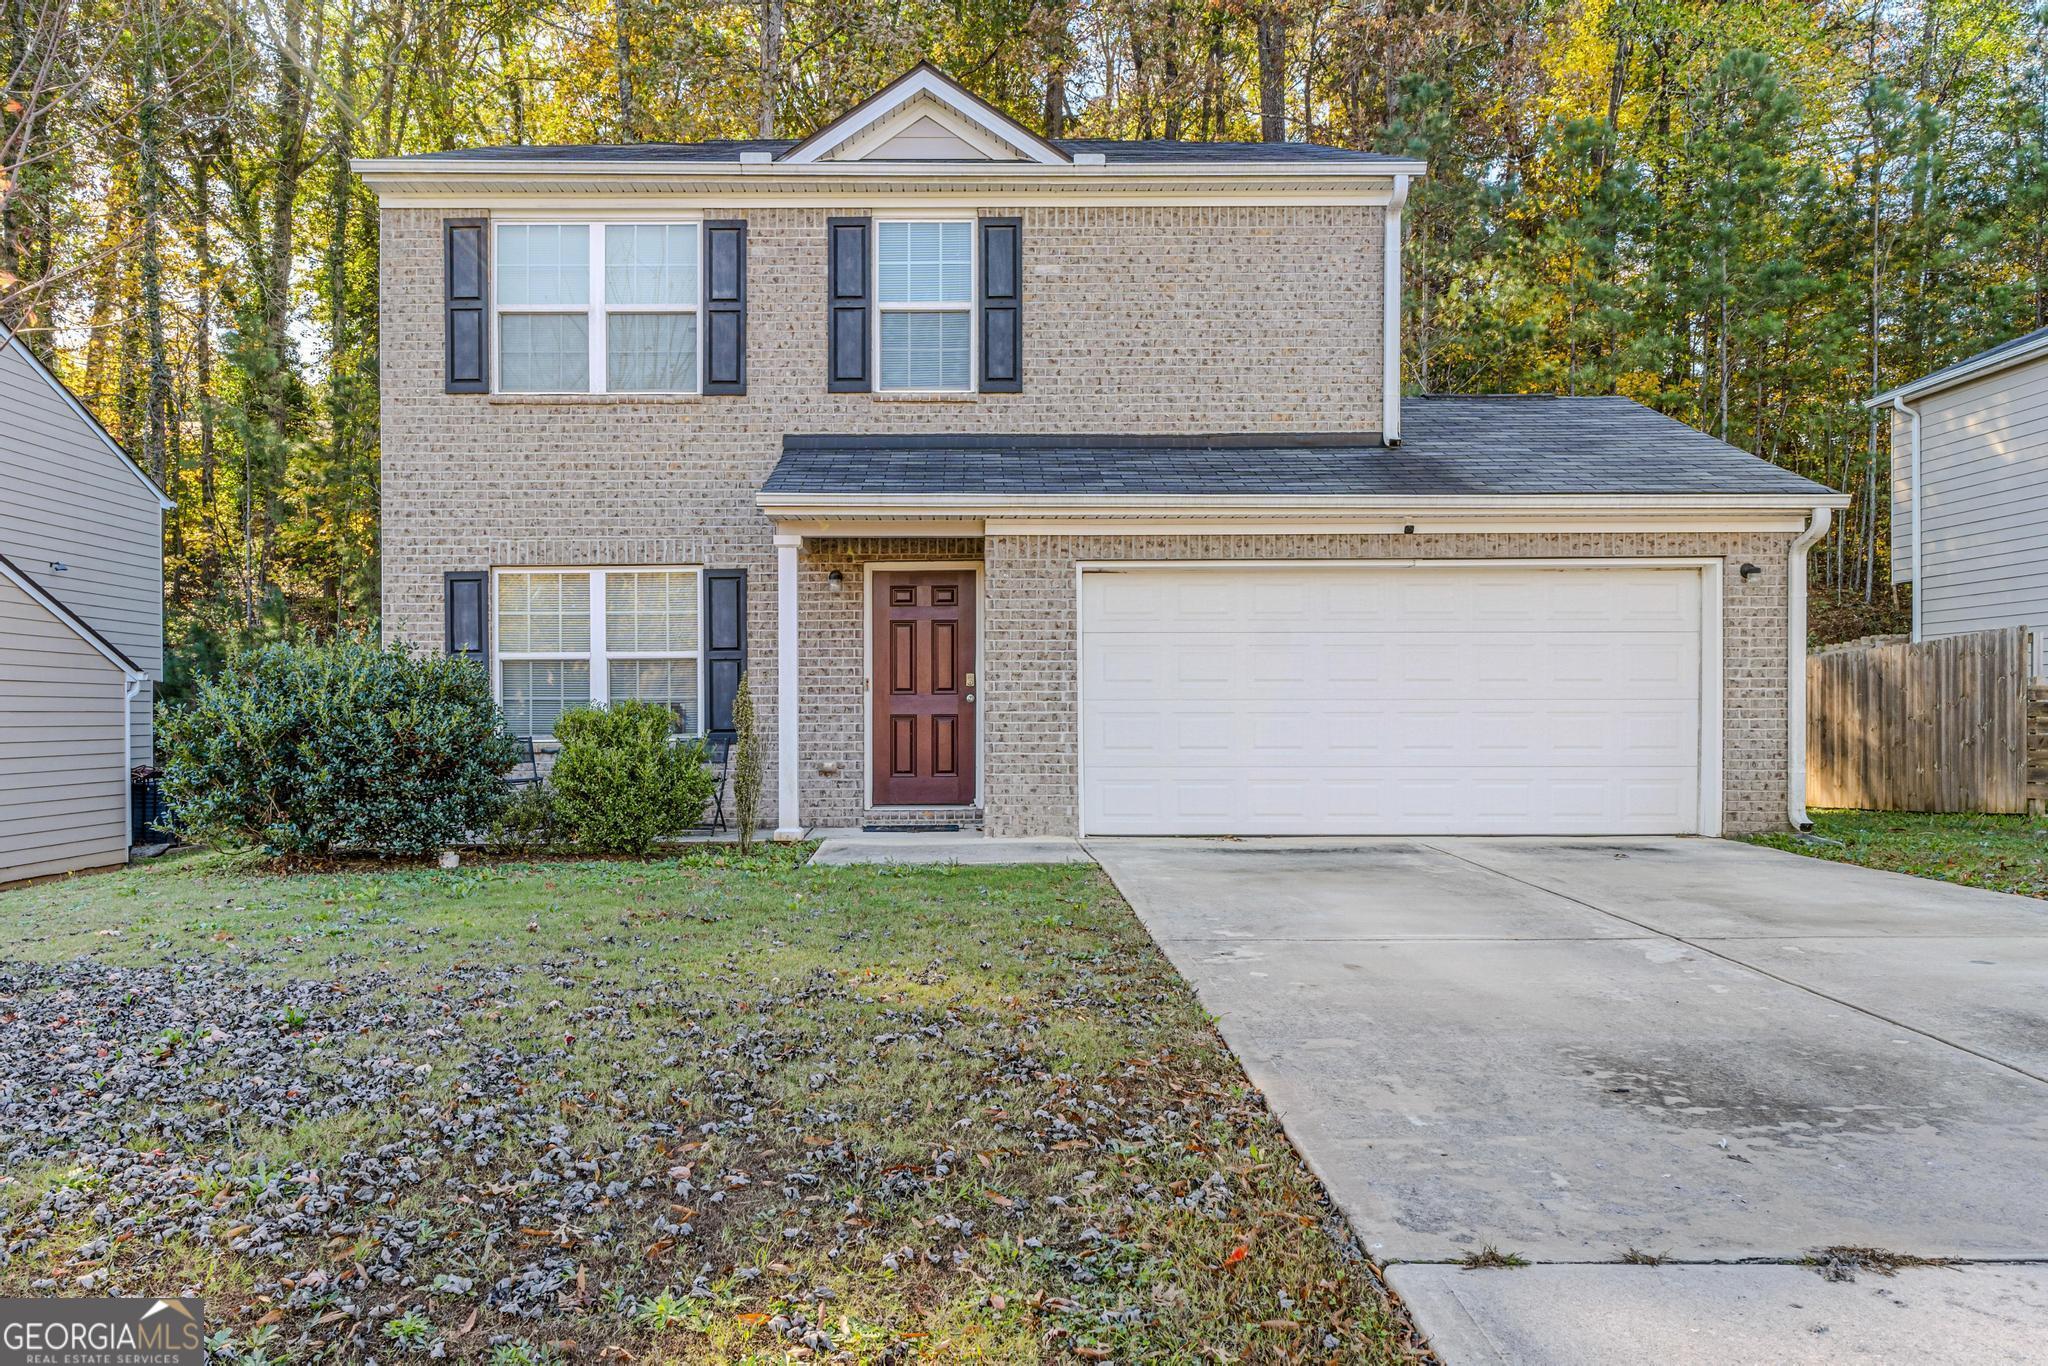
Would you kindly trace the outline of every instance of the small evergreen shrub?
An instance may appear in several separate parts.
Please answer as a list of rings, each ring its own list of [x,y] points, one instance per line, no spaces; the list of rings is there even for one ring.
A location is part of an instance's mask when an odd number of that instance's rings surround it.
[[[601,709],[580,709],[563,714],[554,730],[561,747],[548,779],[561,829],[580,846],[593,852],[645,854],[659,838],[682,833],[699,820],[713,793],[715,777],[705,766],[705,750],[700,741],[673,739],[673,712],[657,703],[623,700]]]
[[[514,787],[489,830],[486,843],[492,852],[508,854],[546,852],[565,843],[558,804],[551,789],[543,781]]]
[[[198,683],[190,706],[164,708],[159,717],[159,744],[165,756],[164,791],[184,835],[215,844],[254,844],[284,854],[374,853],[416,855],[432,852],[489,827],[506,795],[502,778],[521,757],[503,727],[485,672],[471,660],[419,654],[356,637],[318,645],[273,644],[233,657],[215,677]]]
[[[732,715],[735,737],[730,767],[734,807],[734,821],[741,851],[750,852],[755,841],[758,824],[762,779],[760,744],[749,678],[743,671],[735,694]]]

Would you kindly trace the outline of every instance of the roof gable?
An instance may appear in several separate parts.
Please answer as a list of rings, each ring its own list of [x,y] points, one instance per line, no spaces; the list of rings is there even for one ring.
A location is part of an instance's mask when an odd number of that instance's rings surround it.
[[[1068,154],[961,87],[929,63],[921,64],[799,143],[778,159],[790,164],[856,160],[947,160],[1008,161],[1048,165],[1069,164]]]
[[[4,326],[0,324],[0,354],[10,353],[18,357],[31,374],[49,386],[94,436],[158,501],[162,510],[171,511],[176,505],[153,480],[126,453],[114,439],[62,382],[34,353]]]
[[[123,652],[88,623],[74,613],[4,555],[0,555],[0,576],[18,587],[33,601],[131,679],[145,679],[149,676]]]

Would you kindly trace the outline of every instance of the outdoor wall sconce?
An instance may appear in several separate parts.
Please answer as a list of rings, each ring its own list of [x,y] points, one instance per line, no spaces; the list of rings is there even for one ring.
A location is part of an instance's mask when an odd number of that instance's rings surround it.
[[[1745,581],[1763,572],[1760,566],[1753,563],[1745,563],[1740,566],[1739,573],[1741,578]]]
[[[827,581],[829,590],[836,593],[843,590],[844,582],[844,576],[840,570],[834,569],[828,575]]]

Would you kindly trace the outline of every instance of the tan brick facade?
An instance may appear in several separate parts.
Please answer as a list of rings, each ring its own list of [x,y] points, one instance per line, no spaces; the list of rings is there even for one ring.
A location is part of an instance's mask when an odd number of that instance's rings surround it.
[[[980,213],[1024,218],[1024,392],[925,399],[825,392],[825,219],[863,207],[727,210],[710,200],[688,210],[749,221],[748,395],[670,399],[552,398],[444,394],[442,220],[483,215],[477,208],[386,208],[381,215],[382,577],[385,634],[437,649],[442,639],[442,574],[517,565],[700,564],[749,569],[750,662],[765,733],[774,734],[775,560],[769,524],[753,502],[788,433],[1147,433],[1379,430],[1381,210],[1377,208],[1166,205],[983,206]],[[817,779],[820,756],[805,748],[805,773],[823,802],[806,820],[852,819],[847,779]]]
[[[527,565],[705,564],[749,570],[749,656],[764,735],[775,734],[775,555],[770,524],[753,503],[786,434],[1376,431],[1380,427],[1380,209],[1354,207],[984,206],[1024,217],[1025,380],[1023,393],[916,399],[825,392],[824,222],[860,207],[728,211],[711,201],[690,208],[749,220],[748,395],[650,400],[443,394],[441,221],[477,210],[394,208],[383,212],[383,606],[386,635],[439,647],[444,572]],[[799,751],[806,825],[849,824],[860,815],[864,782],[861,566],[873,561],[985,560],[984,785],[993,833],[1071,832],[1075,824],[1074,561],[1098,559],[1712,555],[1771,567],[1754,585],[1726,574],[1725,823],[1730,832],[1782,825],[1785,805],[1785,535],[1450,535],[1035,537],[812,540],[803,550],[800,615],[803,674]],[[771,751],[765,789],[772,809],[776,778]]]
[[[1781,827],[1786,823],[1787,679],[1785,565],[1791,537],[1781,534],[1518,533],[1443,535],[1304,535],[990,536],[986,541],[986,656],[983,694],[988,828],[993,835],[1071,833],[1077,825],[1076,563],[1099,561],[1436,558],[1441,559],[1680,557],[1725,557],[1723,629],[1724,680],[1723,821],[1729,835]],[[1748,582],[1737,570],[1744,561],[1771,568]]]

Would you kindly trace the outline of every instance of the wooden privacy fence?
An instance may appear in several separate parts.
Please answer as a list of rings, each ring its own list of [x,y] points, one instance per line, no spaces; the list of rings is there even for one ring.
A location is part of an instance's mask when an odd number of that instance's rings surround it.
[[[2030,637],[2027,628],[2008,628],[1923,642],[1834,650],[1808,657],[1808,806],[1875,810],[2014,813],[2037,810],[2048,793],[2048,688],[2029,685]]]

